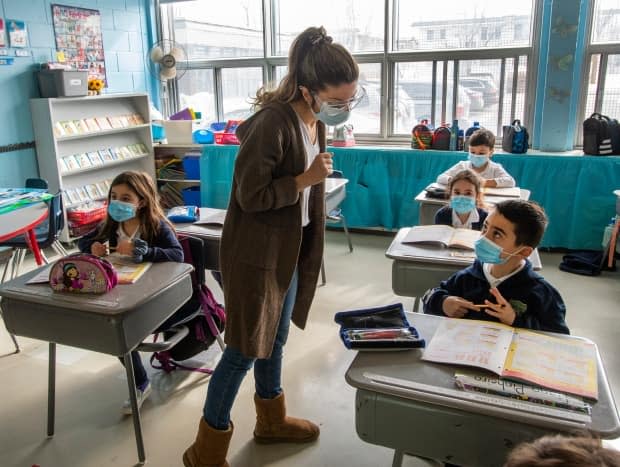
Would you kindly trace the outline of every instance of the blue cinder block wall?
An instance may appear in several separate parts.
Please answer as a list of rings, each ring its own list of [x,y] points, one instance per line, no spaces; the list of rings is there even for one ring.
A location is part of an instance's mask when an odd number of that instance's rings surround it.
[[[153,85],[145,65],[145,54],[152,40],[151,27],[151,1],[144,0],[0,0],[0,18],[26,21],[29,45],[25,50],[32,52],[29,57],[15,57],[15,49],[7,48],[9,56],[14,58],[14,65],[0,67],[0,146],[34,140],[28,99],[39,96],[33,72],[37,63],[55,60],[55,42],[52,19],[51,4],[60,4],[99,10],[101,16],[108,88],[106,92],[151,92]],[[38,173],[35,151],[31,149],[0,153],[0,187],[20,186],[28,177],[36,177]]]

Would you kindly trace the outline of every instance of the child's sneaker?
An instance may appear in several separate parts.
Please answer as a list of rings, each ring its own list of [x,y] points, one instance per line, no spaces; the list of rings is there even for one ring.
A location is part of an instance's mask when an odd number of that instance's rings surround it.
[[[138,409],[140,409],[145,399],[147,399],[151,392],[151,385],[149,381],[143,389],[136,388],[137,401]],[[123,403],[122,410],[123,414],[128,415],[132,415],[132,411],[131,402],[129,398]]]

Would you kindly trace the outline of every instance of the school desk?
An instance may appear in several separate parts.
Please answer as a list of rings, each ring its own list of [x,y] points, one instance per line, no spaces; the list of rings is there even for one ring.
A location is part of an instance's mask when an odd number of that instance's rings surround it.
[[[436,212],[444,206],[448,204],[448,200],[444,199],[434,198],[427,196],[427,192],[423,190],[415,197],[415,201],[419,203],[419,225],[433,225]],[[491,206],[502,201],[517,198],[498,195],[484,195],[484,202]],[[520,199],[528,200],[530,196],[530,191],[525,189],[520,189]]]
[[[43,260],[36,237],[35,228],[42,223],[48,218],[48,208],[46,203],[40,202],[17,209],[0,215],[0,243],[13,238],[24,233],[27,237],[27,242],[35,258],[36,264],[43,265]]]
[[[393,260],[392,267],[392,286],[394,293],[398,295],[415,297],[413,310],[417,311],[420,304],[420,299],[428,289],[438,286],[441,281],[447,279],[454,273],[471,265],[475,257],[474,251],[448,248],[425,244],[403,244],[402,241],[411,228],[401,228],[386,251],[386,256]],[[537,248],[529,258],[535,271],[543,268]]]
[[[548,415],[542,405],[540,412],[535,414],[497,404],[466,399],[454,385],[454,373],[465,368],[453,365],[421,361],[422,349],[393,352],[358,352],[346,373],[346,381],[356,389],[355,420],[358,436],[366,442],[395,449],[393,467],[401,466],[403,453],[466,466],[487,467],[502,465],[509,451],[518,443],[531,440],[548,433],[567,432],[576,429],[588,429],[606,440],[620,436],[620,423],[617,410],[600,356],[597,352],[599,399],[592,407],[591,422],[583,423]],[[429,343],[441,320],[447,318],[417,313],[407,313],[407,319]],[[386,384],[381,378],[395,378],[394,382]],[[579,339],[575,337],[554,334],[564,339]]]
[[[500,163],[515,179],[518,185],[531,190],[531,198],[544,207],[550,221],[541,245],[545,247],[560,247],[572,249],[600,249],[604,228],[613,214],[615,201],[609,194],[620,187],[620,156],[592,156],[545,154],[529,152],[525,154],[495,154],[493,160]],[[347,196],[342,205],[349,228],[381,228],[392,230],[419,224],[419,206],[412,201],[418,193],[435,180],[438,175],[466,158],[467,154],[461,151],[414,150],[403,147],[356,146],[347,148],[329,148],[334,154],[334,168],[341,171],[348,180]],[[234,163],[239,147],[223,145],[205,145],[200,159],[201,201],[203,206],[226,208],[231,187]]]
[[[27,281],[42,269],[37,269],[0,285],[1,306],[6,327],[12,334],[49,341],[48,410],[47,433],[51,437],[54,432],[55,406],[55,356],[57,343],[116,356],[124,358],[139,461],[144,464],[146,458],[137,403],[133,366],[130,353],[154,330],[178,309],[192,296],[191,274],[192,266],[184,263],[163,262],[153,264],[135,284],[119,285],[104,295],[84,295],[53,292],[48,284],[28,285]]]

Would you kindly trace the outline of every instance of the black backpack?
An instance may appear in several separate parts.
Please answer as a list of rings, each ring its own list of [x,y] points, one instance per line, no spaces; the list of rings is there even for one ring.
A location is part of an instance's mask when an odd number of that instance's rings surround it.
[[[585,154],[592,155],[605,155],[620,154],[620,126],[617,120],[608,117],[597,113],[593,113],[590,118],[586,119],[583,123],[583,150]]]
[[[424,119],[417,125],[412,129],[412,138],[411,147],[414,149],[422,149],[420,150],[430,149],[431,147],[433,136],[433,132],[428,125],[428,120]]]
[[[563,256],[562,261],[559,266],[559,269],[563,271],[581,275],[594,276],[600,275],[603,268],[603,264],[605,259],[603,251],[576,251]]]
[[[526,128],[522,126],[520,120],[516,119],[511,123],[513,124],[503,126],[502,147],[503,151],[507,153],[521,154],[527,152],[529,145],[529,134]]]
[[[450,150],[450,143],[451,133],[449,128],[445,126],[441,126],[435,130],[432,137],[432,141],[431,145],[432,149],[439,150]]]

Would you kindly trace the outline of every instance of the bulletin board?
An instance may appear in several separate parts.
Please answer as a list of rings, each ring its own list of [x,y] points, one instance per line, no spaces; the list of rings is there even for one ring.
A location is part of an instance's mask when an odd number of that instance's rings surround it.
[[[106,79],[101,23],[101,16],[98,10],[80,8],[71,6],[51,4],[57,52],[63,52],[66,63],[71,65],[77,70],[88,71],[88,79]]]

